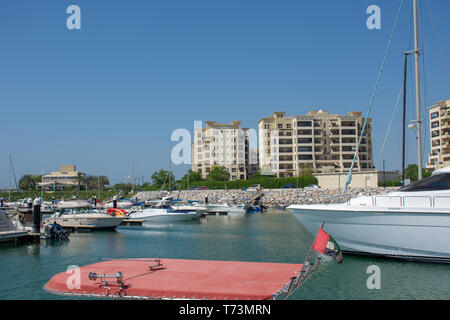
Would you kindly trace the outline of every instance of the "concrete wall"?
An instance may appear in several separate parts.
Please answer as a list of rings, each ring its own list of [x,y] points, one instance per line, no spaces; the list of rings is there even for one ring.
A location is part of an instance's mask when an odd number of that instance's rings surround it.
[[[352,174],[352,178],[349,188],[374,188],[378,187],[378,182],[382,183],[384,176],[383,172],[379,171],[368,171],[364,172],[355,172]],[[317,174],[313,175],[318,179],[318,185],[323,188],[330,189],[343,189],[345,185],[347,179],[348,173],[324,173],[322,174]],[[385,172],[386,181],[395,180],[396,176],[393,172]]]

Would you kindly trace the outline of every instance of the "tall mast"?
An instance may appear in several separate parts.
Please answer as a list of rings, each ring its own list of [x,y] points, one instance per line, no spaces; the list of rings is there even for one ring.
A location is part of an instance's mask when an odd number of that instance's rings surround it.
[[[418,46],[418,11],[417,0],[413,0],[414,14],[414,39],[415,67],[416,92],[416,106],[417,118],[416,122],[417,134],[417,141],[418,163],[418,180],[422,179],[422,157],[421,136],[421,127],[420,104],[420,90],[419,86],[420,84],[419,61],[419,52],[420,50]]]
[[[409,52],[405,52],[404,55],[404,69],[403,90],[403,117],[402,126],[403,124],[402,133],[402,178],[401,182],[403,188],[405,185],[405,135],[406,127],[405,129],[406,123],[406,103],[407,75],[407,58],[409,54]]]
[[[131,177],[132,181],[131,180],[132,187],[132,192],[134,192],[135,182],[135,158],[133,158],[132,169],[132,179]]]
[[[11,155],[9,155],[9,186],[8,190],[9,190],[8,192],[9,196],[8,201],[11,202],[11,195],[12,179],[12,162]]]

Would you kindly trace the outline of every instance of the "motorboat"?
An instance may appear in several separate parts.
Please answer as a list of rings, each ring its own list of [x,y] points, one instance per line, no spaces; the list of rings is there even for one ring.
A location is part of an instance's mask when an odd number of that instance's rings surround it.
[[[410,184],[396,191],[380,196],[359,196],[344,203],[334,204],[292,205],[287,208],[309,232],[315,235],[321,224],[325,221],[325,229],[332,234],[341,247],[343,251],[359,254],[379,255],[413,260],[450,263],[450,165],[448,167],[435,171],[433,175]]]
[[[137,204],[133,201],[129,200],[117,200],[116,207],[118,208],[127,210],[132,208],[132,207],[136,205]],[[108,202],[104,205],[104,208],[113,208],[114,206],[114,202],[112,201]]]
[[[193,205],[173,205],[170,197],[164,197],[153,207],[137,210],[130,213],[129,218],[134,219],[142,220],[145,222],[164,222],[187,221],[198,219],[206,212],[206,208],[201,206]]]
[[[248,204],[232,205],[231,205],[227,203],[222,203],[224,204],[205,204],[206,207],[208,212],[213,212],[211,213],[218,212],[222,212],[230,214],[235,214],[240,213],[244,214],[246,213],[248,214],[257,212],[261,212],[261,207],[259,206],[252,206]]]
[[[188,221],[198,219],[203,215],[195,210],[180,210],[169,208],[148,208],[141,211],[137,211],[130,214],[129,218],[134,219],[142,220],[145,222],[167,222],[184,221]]]
[[[92,209],[89,203],[84,203],[78,202],[73,204],[65,203],[58,206],[58,211],[49,217],[43,220],[43,225],[51,223],[56,223],[64,227],[96,229],[112,229],[121,224],[126,217],[125,215],[116,215],[110,214],[106,211],[97,209]]]

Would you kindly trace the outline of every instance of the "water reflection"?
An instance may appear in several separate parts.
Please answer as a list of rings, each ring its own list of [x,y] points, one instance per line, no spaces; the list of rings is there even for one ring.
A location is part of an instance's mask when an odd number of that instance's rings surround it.
[[[97,262],[101,258],[166,258],[293,263],[302,263],[313,241],[313,236],[302,227],[289,212],[268,212],[239,218],[223,216],[208,216],[197,221],[152,225],[147,224],[141,227],[119,227],[114,231],[108,231],[84,233],[72,233],[67,241],[61,242],[48,240],[26,245],[0,245],[1,286],[0,299],[62,299],[44,291],[42,287],[54,274],[65,271],[69,265],[85,265]],[[323,260],[316,274],[303,285],[305,286],[290,297],[292,299],[450,299],[448,284],[450,279],[448,265],[418,263],[345,255],[343,264],[339,265],[332,260]],[[369,290],[366,285],[368,276],[367,268],[372,265],[380,266],[381,273],[381,290]]]

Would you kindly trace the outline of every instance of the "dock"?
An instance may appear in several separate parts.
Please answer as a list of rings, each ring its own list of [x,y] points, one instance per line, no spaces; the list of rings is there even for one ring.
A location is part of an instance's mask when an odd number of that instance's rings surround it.
[[[224,215],[228,215],[229,211],[225,210],[216,210],[212,211],[207,211],[206,214],[209,215],[217,215],[215,216]]]
[[[9,242],[17,242],[21,240],[26,240],[27,236],[28,238],[28,233],[27,231],[9,230],[7,231],[0,231],[0,243]]]
[[[124,219],[120,225],[121,226],[142,226],[143,222],[143,220],[128,219]]]
[[[28,231],[24,230],[20,230],[16,229],[16,228],[6,216],[4,210],[0,210],[0,242],[16,242],[23,239],[28,236]]]

